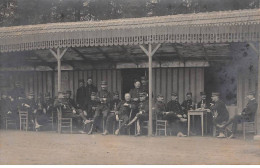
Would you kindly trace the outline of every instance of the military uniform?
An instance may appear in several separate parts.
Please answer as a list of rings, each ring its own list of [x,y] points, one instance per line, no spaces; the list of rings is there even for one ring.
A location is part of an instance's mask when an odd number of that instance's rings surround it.
[[[86,93],[86,100],[87,102],[90,101],[91,98],[90,97],[92,93],[93,92],[97,93],[98,91],[97,87],[92,84],[91,85],[87,84],[85,87]]]
[[[221,100],[219,100],[215,102],[213,106],[210,107],[211,111],[214,113],[213,118],[214,118],[214,122],[217,124],[222,124],[224,122],[229,120],[229,114],[226,107],[225,103]]]
[[[109,104],[112,99],[111,93],[107,90],[102,90],[98,92],[97,95],[98,98],[107,97],[107,101]]]
[[[184,100],[181,105],[183,107],[183,111],[186,116],[188,112],[188,110],[193,109],[194,109],[193,103],[191,97],[190,99]],[[192,94],[193,93],[189,92],[185,95],[188,96],[188,95],[192,96]]]
[[[77,106],[78,104],[80,108],[83,109],[85,108],[86,104],[86,97],[87,91],[86,93],[86,88],[84,85],[82,86],[77,89],[76,96],[76,100]],[[80,80],[78,81],[84,83],[84,80]]]
[[[102,102],[97,106],[93,120],[92,127],[89,132],[88,134],[91,134],[93,130],[93,129],[97,129],[102,130],[103,121],[106,121],[108,115],[110,111],[109,103],[104,101],[100,101]],[[102,97],[105,98],[106,98],[106,96]]]
[[[229,124],[233,123],[232,128],[232,133],[235,134],[236,134],[237,130],[237,124],[243,122],[251,122],[255,121],[255,115],[257,111],[258,104],[255,98],[252,98],[251,100],[250,98],[246,106],[243,110],[241,114],[242,115],[236,115],[235,117],[228,121],[228,122],[224,127],[228,126]],[[249,95],[253,95],[256,93],[252,92],[249,92],[248,96]]]
[[[163,112],[166,112],[166,105],[165,103],[160,101],[156,101],[156,103],[154,105],[153,115],[153,119],[154,121],[157,117],[158,120],[162,120],[163,118]]]

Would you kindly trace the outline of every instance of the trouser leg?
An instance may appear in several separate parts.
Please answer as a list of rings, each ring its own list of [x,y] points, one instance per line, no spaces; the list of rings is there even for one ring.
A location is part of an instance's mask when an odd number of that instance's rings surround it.
[[[127,127],[126,126],[129,121],[129,117],[126,115],[123,116],[122,117],[121,115],[120,120],[122,120],[119,128],[118,128],[120,132],[123,130],[125,130]]]
[[[114,122],[115,124],[116,116],[113,114],[109,114],[106,121],[105,130],[109,132],[110,133],[111,133],[113,128],[112,129]]]

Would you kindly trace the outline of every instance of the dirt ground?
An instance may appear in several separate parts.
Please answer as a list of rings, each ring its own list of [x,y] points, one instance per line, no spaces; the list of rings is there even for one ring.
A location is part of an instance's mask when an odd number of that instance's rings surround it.
[[[163,137],[150,137],[116,136],[112,135],[104,136],[97,134],[92,135],[80,134],[58,134],[55,132],[42,132],[6,131],[0,130],[0,164],[77,164],[140,164],[192,164],[260,164],[260,142],[251,140],[244,141],[243,139],[218,139],[211,137],[198,137],[200,136],[178,138],[173,136]]]

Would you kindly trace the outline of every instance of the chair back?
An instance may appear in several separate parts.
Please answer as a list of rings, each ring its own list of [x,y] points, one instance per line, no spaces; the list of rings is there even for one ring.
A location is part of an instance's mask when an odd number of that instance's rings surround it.
[[[19,118],[22,119],[28,119],[28,112],[26,111],[19,111]]]

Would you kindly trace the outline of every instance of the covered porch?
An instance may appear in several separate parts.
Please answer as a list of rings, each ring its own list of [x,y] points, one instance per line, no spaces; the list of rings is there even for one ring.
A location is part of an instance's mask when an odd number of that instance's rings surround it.
[[[84,22],[51,24],[0,28],[1,74],[3,83],[1,89],[8,88],[16,81],[21,81],[26,91],[33,91],[37,94],[48,92],[54,97],[58,91],[70,89],[74,94],[78,86],[78,79],[92,76],[97,85],[103,80],[107,80],[111,91],[125,92],[122,88],[122,71],[126,69],[147,69],[143,71],[149,78],[149,95],[162,93],[168,100],[172,91],[179,92],[180,101],[184,100],[186,91],[193,91],[195,103],[199,100],[199,93],[205,89],[205,82],[204,75],[206,68],[217,64],[227,64],[233,60],[232,50],[240,50],[239,46],[249,47],[259,56],[259,27],[260,13],[258,8],[253,10],[230,11],[156,17],[133,19],[125,19],[95,22]],[[260,85],[256,86],[257,76],[249,77],[253,74],[249,71],[250,76],[239,73],[236,79],[237,83],[237,105],[240,110],[245,104],[243,95],[249,90],[254,89],[259,91]],[[149,97],[150,113],[152,108],[152,97]],[[148,131],[151,136],[151,117]],[[254,63],[253,70],[257,68]],[[260,126],[258,121],[258,131]]]

